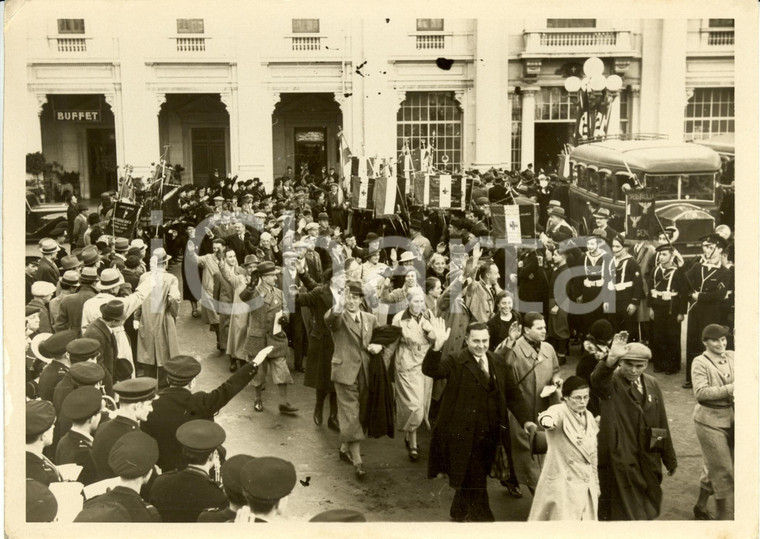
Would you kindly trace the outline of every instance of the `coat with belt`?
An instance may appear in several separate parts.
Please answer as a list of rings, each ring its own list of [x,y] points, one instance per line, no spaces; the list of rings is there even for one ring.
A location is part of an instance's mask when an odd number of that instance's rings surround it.
[[[591,412],[585,411],[585,427],[578,421],[565,403],[552,406],[540,415],[554,418],[554,427],[546,430],[548,449],[533,500],[528,520],[580,520],[588,503],[592,504],[591,510],[585,513],[596,516],[598,507],[599,485],[597,467],[597,440],[598,426]]]
[[[361,367],[364,367],[365,377],[369,372],[370,355],[367,348],[371,341],[373,331],[377,325],[377,318],[372,314],[361,311],[357,311],[360,317],[360,323],[356,322],[348,312],[336,313],[330,308],[324,316],[325,324],[331,332],[334,344],[334,349],[331,364],[331,381],[351,386],[357,379]]]
[[[710,427],[728,429],[734,426],[734,399],[733,395],[734,381],[734,351],[726,351],[726,368],[722,370],[705,353],[694,358],[691,369],[694,395],[697,401],[693,414],[694,421]],[[729,375],[724,374],[727,370]]]
[[[278,334],[273,333],[275,319],[284,316],[283,295],[281,290],[275,287],[268,287],[261,282],[253,289],[249,286],[239,293],[240,299],[248,304],[249,311],[248,318],[248,329],[247,333],[248,339],[255,338],[261,345],[260,349],[270,345],[274,347],[267,357],[272,358],[285,357],[287,353],[288,341],[286,334],[281,330]],[[248,353],[250,354],[252,350],[249,346]]]
[[[545,411],[550,405],[558,403],[558,397],[557,392],[543,399],[540,395],[543,388],[548,385],[552,385],[554,376],[559,373],[558,359],[552,346],[545,342],[540,343],[539,353],[531,346],[525,337],[519,337],[511,349],[505,349],[506,374],[511,384],[519,387],[519,391],[510,393],[507,398],[512,401],[513,406],[517,405],[516,401],[522,401],[524,409],[528,411],[528,415],[523,417],[516,417],[521,426],[528,421],[536,421],[540,413]]]
[[[447,357],[430,347],[423,361],[422,373],[434,379],[446,379],[447,383],[436,422],[433,428],[430,449],[430,458],[428,468],[428,477],[433,478],[441,473],[448,474],[450,487],[460,488],[463,483],[472,451],[476,443],[476,427],[483,419],[482,415],[488,411],[482,409],[478,410],[479,399],[486,393],[489,381],[469,351],[465,349],[458,354]],[[493,374],[496,388],[498,392],[498,417],[491,418],[500,429],[500,435],[504,443],[508,444],[507,394],[517,390],[514,386],[510,386],[506,374],[506,364],[503,358],[488,352],[489,372]],[[523,416],[524,412],[517,410],[512,411]],[[494,439],[494,452],[498,440]]]
[[[165,361],[180,353],[179,348],[176,327],[176,319],[181,301],[177,277],[165,271],[161,271],[156,275],[155,270],[143,274],[140,281],[141,285],[147,280],[156,280],[151,291],[144,300],[139,311],[135,316],[140,322],[140,330],[138,334],[137,362],[162,367]]]
[[[600,361],[591,374],[592,389],[600,398],[601,421],[598,442],[600,491],[599,520],[650,520],[658,517],[662,498],[662,463],[669,470],[675,470],[677,462],[662,394],[655,378],[647,374],[640,375],[644,391],[643,406],[636,401],[631,390],[631,385],[617,369],[608,367],[604,361]],[[647,451],[647,434],[650,427],[666,429],[667,435],[662,451]]]

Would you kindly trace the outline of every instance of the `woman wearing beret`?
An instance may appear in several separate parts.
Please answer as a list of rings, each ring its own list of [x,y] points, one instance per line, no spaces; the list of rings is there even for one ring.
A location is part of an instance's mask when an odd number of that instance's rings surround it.
[[[538,416],[538,422],[545,429],[548,450],[537,486],[528,520],[596,520],[600,492],[597,468],[597,439],[598,427],[593,415],[586,408],[590,395],[589,383],[577,376],[570,376],[562,386],[563,403],[552,406]]]
[[[726,350],[727,336],[730,328],[711,323],[703,330],[702,335],[705,351],[694,359],[691,369],[693,389],[697,401],[693,415],[697,437],[700,445],[704,463],[700,481],[700,495],[693,511],[697,520],[712,520],[713,516],[707,510],[707,501],[712,493],[715,497],[719,520],[732,520],[734,514],[734,352]]]

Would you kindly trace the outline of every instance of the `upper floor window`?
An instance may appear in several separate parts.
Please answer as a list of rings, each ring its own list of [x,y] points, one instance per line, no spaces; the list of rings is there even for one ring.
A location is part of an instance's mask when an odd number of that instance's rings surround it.
[[[709,28],[734,28],[734,19],[709,19]]]
[[[444,19],[416,19],[416,27],[417,31],[444,31]]]
[[[320,26],[319,19],[292,19],[292,33],[320,33]]]
[[[85,24],[84,19],[58,19],[57,21],[59,34],[85,34]]]
[[[553,29],[566,28],[596,28],[596,19],[547,19],[547,28]]]
[[[177,19],[177,34],[204,34],[204,19]]]

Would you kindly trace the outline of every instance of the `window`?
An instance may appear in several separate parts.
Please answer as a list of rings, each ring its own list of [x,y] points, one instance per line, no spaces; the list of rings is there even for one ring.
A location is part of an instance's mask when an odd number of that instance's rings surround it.
[[[686,107],[685,122],[685,140],[691,140],[708,138],[715,135],[725,133],[735,133],[734,121],[735,117],[734,94],[734,88],[697,88]]]
[[[614,176],[605,172],[599,172],[599,190],[598,192],[601,197],[613,198],[615,194],[614,182],[615,178]]]
[[[714,199],[714,188],[715,174],[686,174],[680,175],[676,174],[674,175],[646,175],[646,183],[647,187],[651,187],[659,199],[666,200],[676,200],[680,199],[689,200],[705,200],[710,201]]]
[[[444,19],[416,19],[416,27],[417,31],[444,31]]]
[[[709,19],[709,28],[734,28],[734,19]]]
[[[292,19],[292,33],[319,33],[320,31],[319,19]]]
[[[547,28],[553,29],[566,28],[596,28],[596,19],[547,19]]]
[[[177,19],[177,34],[204,34],[204,19]]]
[[[512,108],[511,111],[511,165],[513,170],[519,170],[521,166],[521,145],[522,135],[521,131],[522,103],[522,96],[518,93],[514,91],[511,95]]]
[[[541,92],[536,94],[535,120],[575,121],[576,117],[577,100],[575,96],[570,94],[563,88],[558,87],[548,88],[541,88]]]
[[[84,19],[57,19],[58,27],[58,34],[85,34],[85,24]]]
[[[397,115],[397,149],[400,153],[406,138],[409,142],[410,148],[413,152],[418,151],[423,140],[434,147],[433,164],[435,168],[444,168],[444,154],[448,159],[445,167],[454,171],[462,169],[462,112],[452,92],[407,92],[405,101],[401,105]]]
[[[630,97],[631,91],[627,88],[625,88],[619,92],[620,106],[620,125],[619,129],[621,134],[629,134],[630,127],[631,107],[632,103]]]
[[[676,200],[679,198],[678,193],[679,175],[646,175],[646,186],[652,189],[658,200]]]

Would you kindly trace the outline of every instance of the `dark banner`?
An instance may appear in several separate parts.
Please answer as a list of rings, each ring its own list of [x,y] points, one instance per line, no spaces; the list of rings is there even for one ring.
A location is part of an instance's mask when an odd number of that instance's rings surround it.
[[[140,210],[142,206],[136,204],[118,201],[115,204],[112,220],[113,234],[116,237],[122,237],[131,238],[134,232],[135,225],[138,221]]]
[[[508,205],[501,205],[493,204],[490,206],[491,212],[491,234],[496,238],[506,239],[511,243],[521,243],[521,239],[537,239],[538,204],[532,203],[530,204]]]
[[[626,193],[625,230],[626,238],[635,240],[652,239],[656,237],[659,230],[655,214],[655,194],[650,190],[645,189],[632,192]]]

